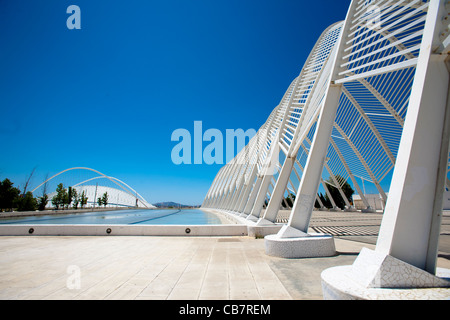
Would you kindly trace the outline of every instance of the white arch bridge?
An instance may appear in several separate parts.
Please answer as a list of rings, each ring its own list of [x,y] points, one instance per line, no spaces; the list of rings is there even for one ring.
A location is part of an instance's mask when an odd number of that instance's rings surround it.
[[[52,206],[51,200],[56,193],[56,187],[59,183],[63,183],[66,188],[70,186],[76,190],[80,196],[83,191],[87,197],[87,207],[97,206],[97,198],[102,196],[106,191],[108,194],[108,207],[128,207],[151,208],[156,208],[146,201],[137,191],[121,180],[112,176],[108,176],[94,169],[86,167],[74,167],[63,170],[48,178],[31,191],[35,196],[39,196],[43,194],[48,194],[49,200],[48,206]]]

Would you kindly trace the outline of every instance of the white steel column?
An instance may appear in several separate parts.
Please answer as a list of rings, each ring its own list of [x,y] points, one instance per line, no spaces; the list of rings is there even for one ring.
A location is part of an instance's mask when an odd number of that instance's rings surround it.
[[[275,222],[278,211],[286,189],[295,160],[295,158],[286,158],[280,173],[277,180],[276,184],[267,208],[263,217],[263,219],[271,222]]]
[[[234,211],[234,207],[235,207],[238,200],[239,200],[243,187],[244,189],[244,185],[243,181],[239,181],[241,182],[236,186],[236,188],[235,192],[231,199],[231,201],[227,209],[233,211]],[[243,180],[243,177],[242,178]]]
[[[300,184],[297,196],[289,219],[288,226],[299,230],[307,234],[312,212],[321,177],[328,146],[341,92],[341,85],[331,85],[326,96],[326,100],[319,118],[311,149]],[[281,237],[288,236],[290,232],[282,234],[286,229],[282,229],[278,235]]]
[[[278,145],[279,137],[279,129],[271,144],[269,149],[268,154],[261,169],[262,175],[263,173],[262,181],[259,188],[258,193],[256,197],[252,208],[250,214],[256,217],[259,217],[264,204],[265,198],[270,184],[273,177],[278,164],[279,154],[279,149]]]
[[[245,179],[245,187],[242,193],[242,196],[239,202],[239,206],[237,207],[236,211],[240,213],[243,212],[245,206],[249,201],[249,196],[252,189],[253,183],[255,179],[257,172],[257,166],[255,163],[251,172],[249,178]]]
[[[347,197],[343,191],[341,186],[339,182],[336,178],[334,174],[325,161],[325,167],[327,170],[335,185],[335,186],[338,190],[344,202],[347,207],[350,207],[350,204],[347,198]]]
[[[355,154],[358,158],[361,163],[364,167],[366,171],[369,175],[372,180],[372,181],[380,194],[384,202],[386,202],[387,198],[386,194],[380,185],[369,165],[368,165],[366,161],[357,148],[351,140],[345,133],[335,121],[334,126],[341,135],[352,149]]]
[[[318,188],[321,178],[329,143],[342,89],[342,84],[335,84],[334,81],[337,77],[337,73],[339,69],[338,61],[340,61],[345,42],[343,36],[348,33],[350,26],[349,16],[355,9],[357,5],[357,1],[352,1],[343,27],[334,49],[336,53],[331,53],[329,63],[331,63],[330,76],[326,83],[326,89],[315,131],[313,140],[293,208],[287,226],[281,230],[277,235],[278,238],[287,238],[307,235],[311,216],[313,211]]]
[[[260,188],[261,183],[263,178],[262,176],[258,175],[256,180],[251,191],[248,201],[245,205],[245,207],[243,211],[243,213],[248,214],[246,215],[250,214],[257,195]]]
[[[324,270],[321,275],[324,297],[343,299],[353,298],[414,299],[443,299],[448,298],[448,269],[436,270],[437,251],[442,213],[442,201],[447,171],[450,133],[449,66],[450,37],[448,37],[448,12],[445,7],[446,0],[432,0],[423,4],[423,8],[427,8],[425,24],[406,116],[387,202],[375,250],[363,248],[352,266],[338,266]]]
[[[430,4],[409,105],[404,127],[389,195],[376,247],[377,252],[390,255],[403,261],[434,274],[437,255],[437,243],[439,235],[439,228],[432,228],[432,221],[439,221],[442,214],[442,195],[444,188],[446,167],[441,166],[448,163],[448,144],[449,135],[448,128],[444,128],[444,120],[449,118],[448,96],[449,74],[445,60],[449,58],[446,51],[443,55],[432,52],[439,47],[440,43],[436,43],[442,26],[441,21],[444,10],[441,0],[442,13],[438,14],[439,1],[432,1]]]
[[[270,184],[273,177],[273,174],[265,174],[262,179],[258,193],[252,209],[250,213],[252,215],[258,218],[263,207],[268,188]]]
[[[334,141],[331,137],[330,142],[337,154],[348,174],[352,182],[354,187],[355,187],[357,192],[360,196],[362,201],[366,208],[367,210],[370,206],[359,185],[354,177],[354,176],[349,167],[342,154]]]
[[[321,180],[320,178],[323,187],[330,201],[332,206],[331,210],[336,210],[337,208],[336,204],[333,197],[332,196],[329,190],[326,182],[321,178]]]

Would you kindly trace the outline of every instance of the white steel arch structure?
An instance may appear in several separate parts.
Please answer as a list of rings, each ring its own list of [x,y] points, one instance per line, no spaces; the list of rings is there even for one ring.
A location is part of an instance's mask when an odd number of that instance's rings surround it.
[[[135,199],[137,204],[138,205],[145,208],[156,208],[149,203],[135,190],[127,184],[121,180],[117,178],[106,175],[94,169],[86,167],[73,167],[61,171],[50,177],[34,188],[31,192],[34,193],[49,182],[61,175],[67,172],[76,170],[89,171],[98,174],[98,176],[95,176],[88,179],[84,179],[73,184],[71,187],[78,187],[84,185],[88,182],[99,179],[105,179],[112,182],[117,187],[113,188],[109,188],[109,190],[117,189],[122,193]],[[97,201],[94,198],[93,202]]]
[[[376,250],[391,255],[434,274],[443,194],[448,172],[449,148],[448,77],[448,54],[450,41],[448,35],[448,8],[445,0],[352,0],[345,21],[332,25],[323,32],[310,54],[300,74],[290,85],[281,101],[246,148],[220,170],[205,198],[203,207],[223,210],[245,216],[261,225],[274,223],[284,198],[294,193],[295,199],[287,225],[278,234],[278,238],[288,238],[307,233],[320,182],[327,190],[327,185],[336,187],[342,193],[342,185],[348,181],[368,206],[360,185],[361,179],[372,182],[387,205]],[[393,174],[389,197],[380,184],[389,173]],[[265,200],[267,204],[265,212],[261,215]],[[351,210],[351,204],[347,201],[346,206]]]
[[[235,206],[222,199],[220,208],[240,211],[258,218],[268,192],[271,196],[269,188],[275,181],[277,162],[280,150],[290,159],[296,158],[292,155],[298,152],[302,138],[314,124],[311,118],[317,117],[318,108],[317,103],[311,107],[307,102],[312,99],[320,100],[320,96],[313,96],[314,90],[318,85],[316,85],[317,75],[322,73],[323,67],[329,56],[339,34],[342,23],[336,23],[328,28],[323,34],[310,55],[301,73],[290,85],[279,104],[273,111],[266,122],[261,128],[249,144],[256,146],[243,151],[251,154],[255,170],[249,178],[246,193],[241,197],[246,206]],[[211,205],[217,200],[212,193],[208,192],[203,206]],[[216,179],[211,187],[214,191],[218,187]],[[240,161],[232,161],[226,166],[230,166]],[[241,159],[242,155],[238,154],[236,159]],[[289,171],[285,168],[284,172]]]

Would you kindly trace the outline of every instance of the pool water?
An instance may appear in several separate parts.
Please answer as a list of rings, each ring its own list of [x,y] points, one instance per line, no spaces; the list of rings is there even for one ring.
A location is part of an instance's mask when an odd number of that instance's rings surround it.
[[[214,214],[198,209],[186,209],[180,210],[176,209],[146,210],[132,209],[134,210],[106,211],[98,212],[72,213],[52,215],[31,216],[23,217],[17,217],[0,219],[0,224],[51,224],[55,225],[78,224],[121,224],[130,225],[134,224],[147,225],[202,225],[221,224],[221,220]]]

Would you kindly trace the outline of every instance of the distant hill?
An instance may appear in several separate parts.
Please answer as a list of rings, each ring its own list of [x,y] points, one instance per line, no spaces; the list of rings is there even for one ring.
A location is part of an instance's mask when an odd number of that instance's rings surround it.
[[[185,205],[173,202],[160,202],[153,204],[153,205],[159,208],[177,208],[182,207],[180,208],[196,207],[200,207],[198,206]]]

